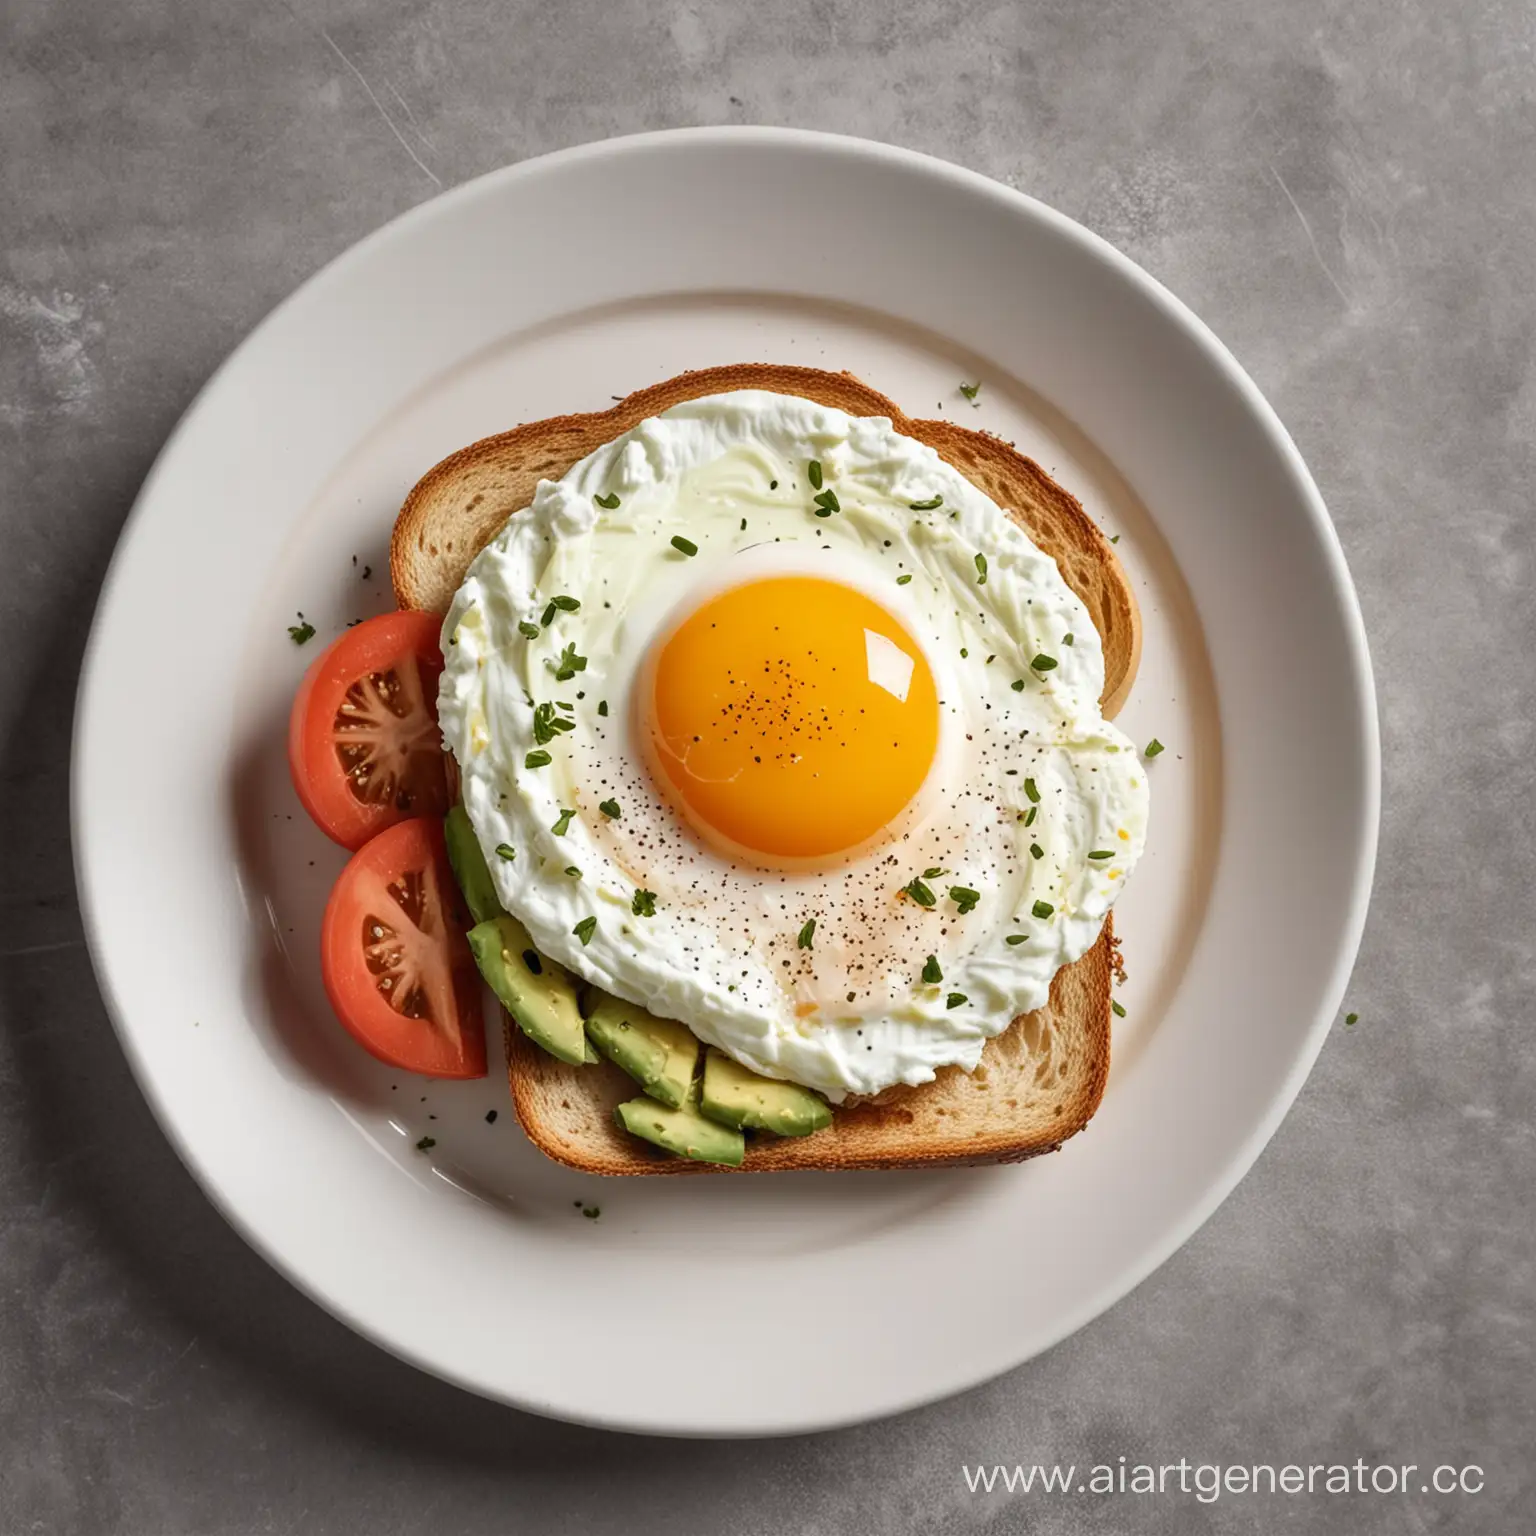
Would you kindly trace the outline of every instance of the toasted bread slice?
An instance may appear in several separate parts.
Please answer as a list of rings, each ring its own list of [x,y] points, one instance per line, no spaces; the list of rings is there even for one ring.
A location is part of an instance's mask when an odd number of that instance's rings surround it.
[[[686,400],[744,388],[800,396],[854,415],[887,417],[898,431],[925,443],[1003,507],[1057,563],[1063,576],[1088,609],[1103,643],[1106,679],[1100,707],[1112,717],[1129,693],[1140,660],[1141,626],[1134,593],[1110,543],[1072,495],[1059,486],[1034,462],[999,438],[946,421],[908,418],[893,402],[850,374],[771,364],[741,364],[696,370],[631,394],[607,411],[546,419],[482,440],[454,453],[426,473],[409,494],[396,521],[390,552],[391,578],[400,607],[445,613],[471,561],[513,513],[528,506],[540,479],[559,479],[584,456],[646,419]]]
[[[1089,953],[1054,977],[1047,1006],[1020,1018],[986,1046],[975,1072],[944,1068],[934,1082],[837,1109],[832,1126],[807,1138],[752,1137],[740,1171],[669,1157],[617,1127],[614,1106],[640,1092],[636,1084],[611,1063],[570,1067],[545,1053],[505,1019],[510,1087],[520,1124],[548,1156],[583,1171],[610,1176],[709,1172],[879,1169],[1019,1161],[1056,1148],[1086,1125],[1102,1098],[1110,1057],[1110,988],[1119,959],[1110,918]],[[643,420],[687,399],[744,388],[802,396],[853,414],[887,417],[899,431],[925,442],[1012,515],[1057,563],[1068,583],[1086,605],[1103,642],[1107,678],[1100,706],[1111,717],[1129,693],[1140,657],[1141,625],[1134,593],[1112,547],[1075,499],[1031,460],[994,436],[946,421],[914,419],[854,376],[779,365],[745,364],[693,371],[628,396],[608,411],[542,420],[472,444],[439,463],[412,489],[397,519],[391,546],[391,577],[401,607],[445,612],[472,559],[512,514],[529,505],[539,480],[559,478],[584,456]]]

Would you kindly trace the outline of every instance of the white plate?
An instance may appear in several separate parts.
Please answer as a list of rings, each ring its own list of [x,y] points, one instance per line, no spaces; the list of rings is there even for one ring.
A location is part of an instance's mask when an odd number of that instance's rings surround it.
[[[143,490],[106,582],[81,687],[73,784],[77,872],[97,971],[126,1053],[168,1136],[215,1203],[263,1255],[336,1316],[407,1360],[469,1389],[550,1415],[632,1429],[701,1434],[788,1433],[886,1414],[972,1385],[1041,1351],[1121,1297],[1192,1232],[1250,1166],[1299,1088],[1338,1005],[1364,917],[1377,828],[1378,750],[1369,664],[1357,606],[1331,524],[1295,448],[1257,390],[1200,322],[1130,262],[1065,218],[978,175],[859,140],[729,128],[647,136],[571,150],[481,179],[413,211],[339,259],[266,319],[211,381],[173,436]],[[548,1163],[520,1138],[496,1060],[485,1083],[429,1086],[378,1067],[340,1035],[317,983],[317,915],[342,856],[305,822],[286,780],[282,732],[291,691],[307,659],[285,632],[301,609],[328,639],[349,619],[389,606],[384,550],[394,510],[416,476],[451,448],[519,421],[588,408],[682,369],[750,358],[851,369],[919,415],[946,412],[1019,441],[1121,538],[1147,617],[1143,672],[1121,721],[1139,741],[1158,736],[1150,849],[1117,914],[1131,972],[1109,1089],[1094,1124],[1059,1155],[1019,1167],[903,1174],[596,1181]],[[956,385],[982,380],[976,409]]]

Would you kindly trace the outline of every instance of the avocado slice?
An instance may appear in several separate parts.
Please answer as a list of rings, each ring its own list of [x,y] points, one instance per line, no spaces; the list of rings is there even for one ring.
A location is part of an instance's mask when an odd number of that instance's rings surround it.
[[[477,924],[467,936],[480,973],[527,1037],[559,1059],[577,1066],[597,1059],[586,1038],[573,983],[562,968],[538,955],[525,928],[514,918],[505,914]]]
[[[683,1107],[695,1074],[700,1048],[697,1038],[680,1022],[655,1016],[644,1009],[595,989],[590,992],[587,1033],[602,1054],[634,1078],[650,1097],[675,1110]]]
[[[745,1139],[740,1131],[723,1126],[699,1113],[696,1087],[691,1087],[684,1103],[680,1108],[668,1107],[645,1095],[618,1105],[615,1112],[617,1122],[625,1130],[663,1149],[693,1160],[736,1166],[740,1165],[745,1155]]]
[[[451,807],[445,820],[445,837],[450,863],[459,886],[475,922],[482,923],[504,915],[504,909],[497,895],[482,850],[465,809],[461,803]]]
[[[700,1107],[704,1115],[730,1127],[765,1130],[781,1136],[807,1136],[831,1124],[832,1110],[821,1096],[801,1086],[756,1074],[711,1046],[706,1053]]]

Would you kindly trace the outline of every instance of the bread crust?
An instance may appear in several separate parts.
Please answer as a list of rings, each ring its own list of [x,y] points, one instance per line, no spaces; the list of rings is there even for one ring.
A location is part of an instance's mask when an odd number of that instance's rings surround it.
[[[653,1176],[724,1172],[892,1169],[1021,1161],[1056,1149],[1088,1123],[1101,1101],[1110,1064],[1110,991],[1119,960],[1111,918],[1087,954],[1056,974],[1046,1007],[1018,1018],[986,1047],[974,1073],[944,1067],[932,1083],[839,1107],[829,1128],[808,1138],[753,1137],[740,1170],[669,1157],[615,1125],[613,1107],[640,1090],[611,1063],[572,1068],[537,1048],[504,1015],[509,1081],[517,1117],[529,1139],[550,1157],[584,1172],[608,1176]],[[1010,443],[951,421],[909,418],[892,401],[851,374],[782,365],[746,363],[691,371],[628,395],[607,411],[548,418],[478,441],[441,460],[413,487],[397,517],[390,548],[391,579],[401,608],[445,612],[471,560],[513,514],[528,505],[540,479],[558,479],[587,454],[646,419],[686,400],[747,388],[800,396],[854,415],[886,417],[897,431],[924,442],[997,502],[1052,558],[1089,611],[1103,643],[1107,677],[1100,708],[1111,717],[1129,694],[1140,660],[1141,624],[1134,592],[1112,546],[1074,497]]]

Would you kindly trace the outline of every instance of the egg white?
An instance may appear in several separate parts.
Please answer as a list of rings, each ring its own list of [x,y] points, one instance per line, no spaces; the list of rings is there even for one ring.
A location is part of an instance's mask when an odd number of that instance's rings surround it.
[[[595,451],[558,482],[546,482],[473,563],[446,619],[439,719],[459,765],[465,803],[504,905],[524,922],[541,950],[591,982],[688,1026],[751,1068],[841,1096],[930,1080],[940,1065],[975,1066],[985,1041],[1046,1000],[1055,971],[1087,951],[1144,845],[1149,795],[1133,744],[1098,714],[1104,659],[1091,619],[1052,561],[987,496],[927,448],[880,419],[858,418],[794,397],[744,391],[687,402]],[[637,735],[636,680],[652,643],[709,594],[740,581],[792,571],[820,575],[861,589],[894,613],[925,650],[942,701],[939,754],[922,791],[891,837],[821,870],[771,870],[723,857],[700,843],[649,777]],[[841,503],[838,515],[814,517],[806,466],[814,458]],[[534,705],[550,702],[574,727],[541,745],[534,741]],[[935,906],[925,909],[900,892],[931,867]],[[952,885],[980,891],[982,900],[964,916],[946,893]],[[586,665],[563,682],[554,676],[568,644]],[[654,917],[632,911],[637,889],[656,893]],[[554,596],[581,602],[540,626]],[[818,924],[810,950],[796,943],[808,917]],[[935,985],[920,976],[930,954],[944,975]],[[698,547],[691,557],[670,544],[676,534]],[[553,760],[529,769],[531,750]],[[587,943],[576,929],[596,917]]]

